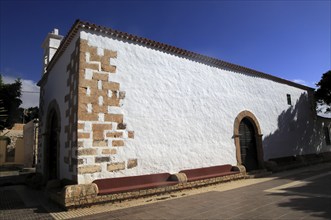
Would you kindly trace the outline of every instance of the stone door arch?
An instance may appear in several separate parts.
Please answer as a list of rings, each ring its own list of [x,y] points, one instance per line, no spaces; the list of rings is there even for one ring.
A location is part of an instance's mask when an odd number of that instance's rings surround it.
[[[256,154],[257,164],[257,169],[261,169],[264,168],[263,151],[262,142],[262,138],[263,134],[261,133],[261,129],[258,121],[254,114],[249,111],[241,111],[235,119],[234,124],[234,138],[236,150],[236,154],[237,164],[240,165],[244,165],[244,161],[242,161],[242,153],[245,153],[241,151],[240,139],[241,135],[240,134],[240,126],[241,124],[243,128],[243,123],[247,124],[249,126],[247,127],[252,126],[254,131],[252,131],[255,137]],[[250,171],[249,168],[248,171]]]

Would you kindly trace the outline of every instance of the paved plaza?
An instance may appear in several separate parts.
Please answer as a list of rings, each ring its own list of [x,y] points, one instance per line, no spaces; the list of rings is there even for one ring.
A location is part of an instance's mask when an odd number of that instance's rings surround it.
[[[279,173],[263,178],[242,180],[189,190],[185,190],[169,194],[150,197],[113,204],[108,204],[64,212],[44,197],[43,192],[26,188],[24,185],[0,187],[0,219],[70,219],[74,218],[81,219],[331,219],[331,162],[308,167]]]

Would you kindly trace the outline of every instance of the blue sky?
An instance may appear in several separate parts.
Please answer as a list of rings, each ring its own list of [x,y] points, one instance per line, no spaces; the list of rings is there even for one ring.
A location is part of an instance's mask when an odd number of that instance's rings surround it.
[[[60,34],[65,35],[76,19],[80,19],[165,43],[271,74],[283,78],[305,84],[312,87],[320,80],[322,74],[331,69],[331,1],[202,1],[74,1],[30,1],[0,0],[0,73],[4,75],[8,81],[18,77],[24,79],[29,85],[25,90],[36,90],[35,83],[40,79],[42,66],[42,53],[41,44],[45,36],[55,28],[60,29]],[[38,95],[34,94],[37,101]]]

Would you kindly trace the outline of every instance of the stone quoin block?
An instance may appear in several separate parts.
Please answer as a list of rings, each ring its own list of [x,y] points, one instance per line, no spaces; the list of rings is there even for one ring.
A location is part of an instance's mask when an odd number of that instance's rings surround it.
[[[83,174],[92,173],[101,172],[101,166],[99,165],[87,165],[79,167],[78,168],[78,174]]]
[[[120,91],[119,94],[119,99],[124,99],[126,94],[126,92],[124,91]]]
[[[92,113],[81,112],[81,114],[79,111],[79,117],[78,115],[79,120],[88,121],[98,121],[98,114]]]
[[[92,148],[82,148],[77,150],[79,151],[77,152],[78,156],[85,155],[96,155],[97,151],[96,149]]]
[[[93,124],[92,129],[93,127],[93,131],[99,131],[103,130],[101,131],[106,130],[112,130],[112,124]]]
[[[101,141],[93,141],[93,147],[107,147],[108,145],[108,144],[107,140],[103,140]]]
[[[88,107],[87,108],[87,103],[81,103],[78,108],[78,113],[81,114],[85,114],[89,111],[87,111]]]
[[[106,73],[101,73],[93,72],[93,74],[92,79],[95,80],[108,81],[108,74]]]
[[[113,98],[118,98],[118,91],[114,91],[108,90],[112,92],[110,92],[110,97]]]
[[[126,128],[126,124],[124,123],[120,123],[117,125],[117,129],[121,130],[125,130]]]
[[[96,80],[92,80],[82,79],[80,81],[80,85],[78,86],[85,88],[90,87],[90,89],[97,89],[98,87],[98,82]]]
[[[80,130],[84,129],[85,124],[83,123],[78,123],[78,129],[82,129]]]
[[[103,149],[102,152],[102,154],[116,154],[117,152],[117,150],[115,149]]]
[[[88,69],[96,70],[97,72],[99,69],[99,65],[101,64],[95,63],[89,63],[81,62],[79,63],[84,65],[81,65],[81,68]]]
[[[104,105],[113,106],[119,107],[120,105],[120,100],[116,98],[110,97],[112,98],[106,97],[105,97],[104,101]]]
[[[115,91],[119,90],[120,86],[120,84],[116,82],[103,82],[103,89]]]
[[[113,172],[121,170],[124,170],[125,168],[125,162],[119,162],[115,163],[111,163],[107,165],[107,169],[109,172]]]
[[[93,133],[93,140],[104,140],[104,134],[103,130],[94,130]]]
[[[113,140],[112,142],[112,146],[117,147],[124,146],[124,141],[122,140]]]
[[[78,92],[78,94],[83,95],[87,95],[87,87],[79,87]]]
[[[98,105],[93,105],[93,112],[102,113],[107,113],[108,111],[108,107],[105,105],[100,106]]]
[[[134,131],[128,131],[128,138],[129,138],[133,139],[134,137]]]
[[[93,92],[95,90],[91,90],[91,95],[87,96],[81,96],[80,99],[80,103],[85,104],[90,104],[97,105],[98,103],[98,97],[95,93],[94,95]]]
[[[105,50],[104,51],[104,57],[109,58],[107,57],[112,58],[117,58],[117,51]],[[106,60],[107,63],[109,60]]]
[[[82,132],[78,132],[78,137],[79,139],[90,138],[90,133]]]
[[[96,157],[95,159],[95,163],[110,162],[110,157]]]
[[[92,91],[91,89],[91,94],[89,100],[90,101],[92,101],[92,99],[96,99],[100,96],[102,96],[106,97],[108,94],[107,90],[93,89]]]
[[[106,133],[106,137],[109,138],[122,138],[123,136],[123,132],[108,132],[110,133]]]
[[[127,163],[127,168],[130,169],[136,167],[137,167],[138,164],[137,159],[129,159]]]
[[[115,73],[116,71],[116,66],[110,65],[109,62],[109,60],[107,66],[104,61],[103,63],[102,61],[101,66],[101,70],[106,72]]]

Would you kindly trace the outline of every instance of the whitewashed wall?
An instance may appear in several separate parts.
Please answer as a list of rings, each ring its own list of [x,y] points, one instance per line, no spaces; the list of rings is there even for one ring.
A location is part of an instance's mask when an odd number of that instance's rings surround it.
[[[108,37],[82,31],[81,38],[87,40],[90,46],[117,51],[117,59],[112,64],[117,66],[117,70],[110,80],[121,83],[121,90],[126,91],[126,96],[123,106],[118,110],[124,114],[124,119],[129,129],[135,131],[135,138],[126,142],[126,146],[118,149],[118,155],[113,156],[112,161],[122,161],[128,158],[138,158],[138,166],[134,169],[105,174],[102,178],[130,175],[136,175],[163,172],[175,173],[183,169],[203,167],[230,163],[236,165],[235,147],[233,137],[233,127],[235,118],[241,111],[248,110],[252,112],[259,121],[263,135],[264,159],[290,155],[316,152],[317,146],[319,152],[330,151],[330,147],[321,142],[321,136],[303,139],[303,129],[313,133],[317,128],[314,124],[310,103],[307,99],[307,91],[294,87],[251,75],[218,68],[136,44],[113,39]],[[292,98],[292,106],[288,105],[286,94],[290,94]]]
[[[75,47],[75,43],[79,36],[76,36],[71,42],[60,58],[57,61],[49,73],[47,81],[44,86],[45,90],[44,101],[44,113],[42,116],[41,121],[43,121],[43,126],[41,127],[42,143],[43,156],[46,148],[45,141],[45,135],[42,134],[46,133],[48,105],[55,99],[60,109],[61,125],[61,129],[59,138],[60,144],[59,165],[59,169],[60,179],[64,178],[71,179],[73,173],[69,172],[68,164],[63,163],[64,157],[67,156],[67,149],[65,149],[65,144],[67,137],[65,133],[65,126],[68,125],[68,119],[65,114],[68,107],[65,101],[65,97],[69,92],[69,86],[67,86],[68,75],[67,72],[67,66],[70,62],[70,54],[74,51]],[[42,155],[41,162],[42,160],[41,166],[44,166],[43,161],[44,159]],[[44,172],[44,167],[41,167],[41,171]]]

